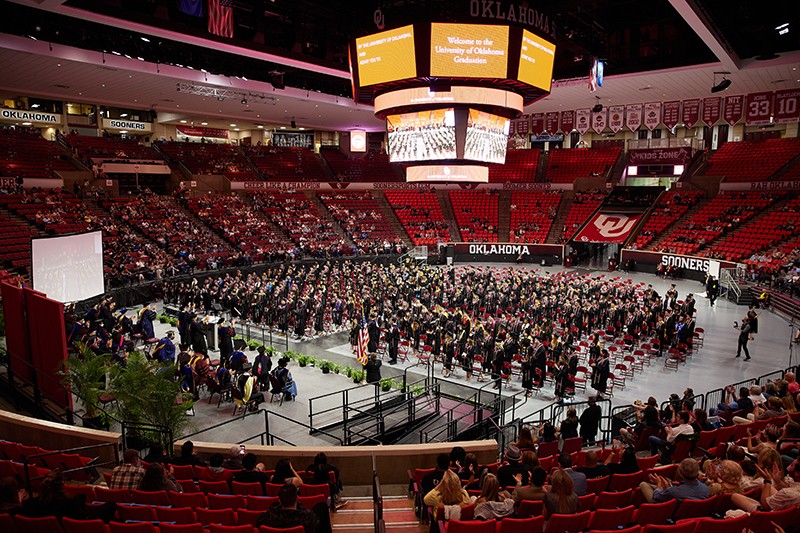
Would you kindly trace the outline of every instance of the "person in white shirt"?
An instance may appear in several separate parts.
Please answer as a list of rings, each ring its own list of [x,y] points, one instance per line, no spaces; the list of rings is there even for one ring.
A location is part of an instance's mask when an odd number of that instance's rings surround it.
[[[681,411],[678,416],[681,422],[679,425],[672,427],[669,426],[665,427],[666,436],[666,440],[660,438],[656,436],[650,436],[649,440],[651,451],[651,455],[657,455],[659,449],[673,444],[678,436],[683,435],[691,435],[695,433],[694,429],[690,424],[690,417],[689,413],[685,411]]]

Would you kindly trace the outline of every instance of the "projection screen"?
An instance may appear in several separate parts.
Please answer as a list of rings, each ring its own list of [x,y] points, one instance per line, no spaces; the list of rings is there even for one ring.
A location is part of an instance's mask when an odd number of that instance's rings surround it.
[[[85,233],[51,237],[38,237],[32,239],[32,280],[34,290],[45,293],[48,297],[63,303],[83,300],[104,293],[104,279],[102,231],[94,231]]]

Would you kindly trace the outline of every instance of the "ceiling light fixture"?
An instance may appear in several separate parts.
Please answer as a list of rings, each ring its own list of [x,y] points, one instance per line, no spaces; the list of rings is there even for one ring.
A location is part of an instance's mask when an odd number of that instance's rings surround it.
[[[725,77],[731,73],[729,72],[714,72],[714,79],[713,84],[711,88],[711,93],[716,93],[721,92],[727,89],[732,85],[732,81]],[[721,77],[720,81],[716,81],[719,75]]]
[[[128,117],[128,114],[127,113],[123,113],[119,116],[122,118]]]

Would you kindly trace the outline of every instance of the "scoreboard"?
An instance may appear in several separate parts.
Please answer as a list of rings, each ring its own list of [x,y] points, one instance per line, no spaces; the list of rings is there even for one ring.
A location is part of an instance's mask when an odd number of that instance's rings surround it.
[[[411,25],[356,39],[356,57],[360,82],[360,86],[368,86],[406,78],[412,78],[416,76],[416,61],[413,26]]]

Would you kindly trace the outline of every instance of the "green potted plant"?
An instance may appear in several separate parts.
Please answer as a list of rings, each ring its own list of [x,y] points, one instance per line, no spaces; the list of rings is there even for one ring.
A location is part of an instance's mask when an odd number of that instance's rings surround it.
[[[352,377],[354,383],[359,384],[364,378],[364,372],[360,370],[354,370],[351,377]]]
[[[169,317],[168,322],[172,327],[178,327],[179,322],[177,318],[178,317]]]
[[[385,378],[380,381],[380,386],[382,391],[385,392],[389,392],[392,388],[394,385],[394,380],[391,378]]]
[[[315,367],[318,365],[318,361],[316,357],[312,356],[308,356],[308,363],[311,367]]]
[[[100,405],[100,396],[108,392],[105,387],[106,375],[113,368],[108,357],[96,355],[85,343],[75,342],[77,352],[70,355],[68,359],[64,361],[63,368],[59,373],[62,378],[62,382],[69,387],[73,394],[78,397],[83,406],[85,414],[83,420],[84,426],[99,429],[108,429],[108,420],[103,415]]]
[[[282,355],[290,360],[298,360],[298,353],[291,350],[286,350]]]
[[[353,369],[352,367],[348,366],[347,365],[344,369],[344,373],[347,378],[348,378],[352,377]]]
[[[162,314],[158,316],[159,321],[161,324],[165,324],[168,322],[169,318],[167,315],[163,314]]]
[[[340,373],[342,369],[341,365],[336,363],[331,363],[331,370],[332,370],[334,374],[340,374]]]
[[[309,357],[303,354],[302,354],[297,357],[297,360],[300,367],[305,367],[307,366],[309,361]]]
[[[329,374],[331,370],[332,366],[332,363],[326,360],[321,360],[318,365],[321,370],[323,374]]]

